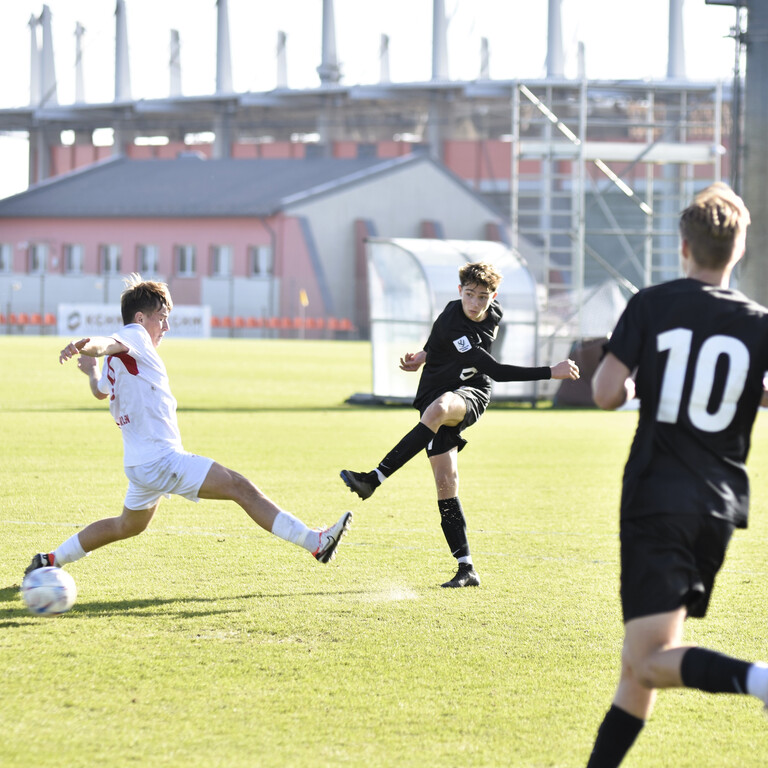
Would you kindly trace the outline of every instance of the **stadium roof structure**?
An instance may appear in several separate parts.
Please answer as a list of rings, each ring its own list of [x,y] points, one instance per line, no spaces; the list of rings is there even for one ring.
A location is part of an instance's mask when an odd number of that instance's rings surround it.
[[[464,186],[463,182],[425,154],[417,153],[392,159],[368,158],[242,159],[205,159],[195,156],[166,160],[133,160],[122,157],[106,160],[34,185],[28,190],[0,201],[0,218],[78,218],[123,217],[156,218],[270,216],[311,199],[377,176],[422,163],[433,165]]]

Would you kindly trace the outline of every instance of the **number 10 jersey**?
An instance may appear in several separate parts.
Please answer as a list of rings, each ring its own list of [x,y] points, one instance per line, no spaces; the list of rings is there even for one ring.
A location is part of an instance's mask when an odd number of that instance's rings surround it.
[[[640,400],[639,422],[624,474],[621,511],[623,519],[660,513],[707,514],[730,521],[738,527],[747,527],[749,485],[745,466],[752,428],[763,391],[763,380],[768,367],[768,310],[737,291],[686,278],[641,290],[630,300],[605,348],[635,373],[637,395]]]

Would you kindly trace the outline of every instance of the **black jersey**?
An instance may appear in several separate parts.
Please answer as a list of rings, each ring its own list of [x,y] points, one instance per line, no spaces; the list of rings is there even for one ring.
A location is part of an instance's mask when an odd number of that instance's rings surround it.
[[[474,388],[486,408],[490,399],[492,381],[530,381],[550,378],[551,372],[549,367],[522,367],[500,364],[490,354],[492,344],[496,337],[503,312],[497,301],[492,301],[483,320],[474,321],[465,316],[460,299],[449,302],[433,324],[430,335],[424,347],[427,356],[413,404],[421,412],[440,395],[464,387]]]
[[[642,290],[630,300],[606,348],[631,370],[636,370],[636,388],[640,404],[639,424],[625,469],[621,508],[624,519],[658,513],[707,514],[727,520],[739,527],[747,527],[749,488],[745,464],[749,449],[751,432],[763,390],[763,378],[768,366],[768,310],[737,291],[709,285],[693,279],[682,279]]]

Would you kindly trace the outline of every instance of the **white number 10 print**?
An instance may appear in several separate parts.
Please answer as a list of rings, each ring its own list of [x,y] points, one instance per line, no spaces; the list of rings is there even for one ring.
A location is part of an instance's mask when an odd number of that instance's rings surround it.
[[[692,330],[678,328],[660,334],[657,338],[657,351],[669,351],[663,378],[657,415],[658,422],[673,423],[677,422],[681,405],[685,378],[690,362],[695,365],[693,383],[688,408],[688,416],[692,424],[700,430],[708,432],[719,432],[728,427],[735,416],[738,400],[743,391],[749,368],[749,350],[739,339],[723,335],[710,336],[703,344],[695,361],[690,361]],[[728,358],[727,374],[722,397],[714,412],[709,412],[708,407],[714,386],[717,362],[722,354]]]

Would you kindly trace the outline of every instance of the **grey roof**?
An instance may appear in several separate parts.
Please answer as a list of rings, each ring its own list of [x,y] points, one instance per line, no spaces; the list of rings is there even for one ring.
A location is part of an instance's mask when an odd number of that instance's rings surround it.
[[[125,158],[110,159],[42,182],[19,194],[0,200],[0,218],[111,217],[214,217],[269,216],[295,203],[413,163],[432,162],[426,155],[410,155],[393,159],[369,158],[343,159],[336,158],[288,159],[202,159],[198,157],[182,157],[171,160],[133,160]]]

